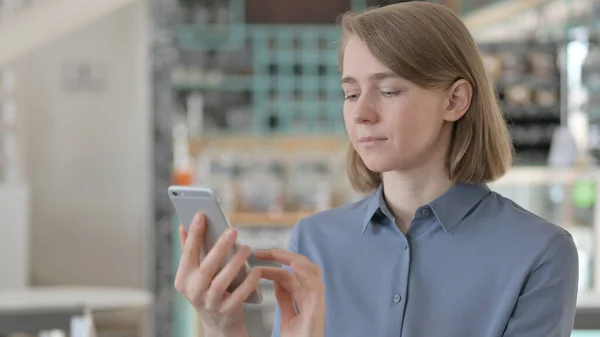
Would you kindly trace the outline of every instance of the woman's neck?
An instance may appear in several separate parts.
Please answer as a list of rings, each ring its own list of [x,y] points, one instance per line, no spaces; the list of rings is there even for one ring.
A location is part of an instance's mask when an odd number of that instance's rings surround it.
[[[410,225],[418,208],[434,200],[448,190],[453,184],[444,165],[439,162],[434,162],[406,171],[393,171],[383,173],[383,190],[386,203],[388,207],[396,219],[398,227],[405,233]]]

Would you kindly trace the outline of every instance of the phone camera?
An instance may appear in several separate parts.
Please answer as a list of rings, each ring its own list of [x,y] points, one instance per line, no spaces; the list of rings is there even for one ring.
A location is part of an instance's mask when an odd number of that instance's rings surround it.
[[[172,191],[172,195],[174,196],[178,196],[180,194],[178,192],[174,191]]]

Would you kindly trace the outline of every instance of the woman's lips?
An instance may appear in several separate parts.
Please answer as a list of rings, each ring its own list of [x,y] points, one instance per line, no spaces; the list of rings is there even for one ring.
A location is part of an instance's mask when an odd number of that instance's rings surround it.
[[[359,143],[364,146],[367,147],[372,147],[377,145],[388,139],[384,137],[362,137],[360,138],[359,139]]]

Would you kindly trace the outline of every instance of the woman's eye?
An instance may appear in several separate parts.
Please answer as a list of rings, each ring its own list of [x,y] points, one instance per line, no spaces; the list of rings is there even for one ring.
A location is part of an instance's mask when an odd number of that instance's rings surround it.
[[[358,95],[356,94],[349,94],[345,95],[345,100],[353,101],[357,99],[358,99]]]
[[[401,92],[399,91],[381,91],[381,94],[386,97],[393,97],[399,94]]]

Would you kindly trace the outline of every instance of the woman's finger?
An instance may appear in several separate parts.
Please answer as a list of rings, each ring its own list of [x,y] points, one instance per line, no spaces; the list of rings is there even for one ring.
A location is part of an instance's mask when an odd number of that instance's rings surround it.
[[[275,261],[275,259],[272,254],[271,250],[258,250],[254,252],[254,257],[259,260],[266,261]]]
[[[293,318],[297,315],[294,299],[292,294],[279,283],[275,282],[274,284],[275,296],[280,309],[281,321],[286,322]]]
[[[183,251],[180,263],[180,267],[188,271],[197,268],[200,263],[200,254],[203,238],[206,222],[204,215],[199,212],[194,218],[190,226],[190,230],[186,237],[185,243],[183,247]]]
[[[281,284],[288,292],[292,293],[298,289],[299,284],[296,278],[287,270],[281,268],[261,267],[256,267],[256,269],[259,269],[261,274],[261,278],[267,279],[275,282]]]
[[[255,252],[255,257],[260,260],[267,261],[272,261],[280,263],[291,267],[292,263],[301,268],[311,270],[316,276],[320,277],[320,271],[319,267],[310,261],[309,259],[302,255],[290,252],[286,250],[280,249],[273,249],[269,250],[264,250]]]
[[[250,248],[247,246],[241,246],[231,259],[225,266],[214,278],[212,284],[217,286],[217,289],[222,289],[223,293],[228,289],[231,283],[235,278],[250,256],[251,252]]]
[[[295,261],[299,259],[304,258],[304,256],[290,252],[286,250],[278,249],[271,249],[267,250],[261,250],[255,252],[255,257],[260,260],[278,262],[285,265],[290,266],[292,261]]]
[[[275,295],[280,308],[281,315],[283,320],[288,320],[297,315],[294,300],[294,293],[299,287],[298,282],[290,272],[282,268],[256,267],[260,269],[262,278],[274,281]]]
[[[249,297],[252,292],[258,287],[258,283],[261,275],[260,271],[256,269],[252,269],[249,273],[245,280],[222,302],[220,310],[219,310],[221,314],[225,314],[233,311],[234,310]]]
[[[181,247],[183,247],[184,246],[187,239],[187,234],[188,234],[185,229],[185,228],[182,223],[179,227],[179,234],[181,243]]]
[[[294,279],[303,286],[305,286],[315,294],[322,294],[324,289],[320,267],[310,261],[309,259],[302,255],[279,249],[274,249],[267,251],[256,252],[255,255],[258,259],[269,260],[279,262],[290,266],[296,277]],[[296,295],[293,291],[292,295]]]
[[[221,235],[215,244],[206,255],[203,260],[198,269],[199,277],[198,281],[201,289],[208,289],[214,277],[221,267],[227,255],[234,245],[237,235],[237,230],[229,229]]]
[[[321,275],[320,268],[316,265],[310,262],[306,263],[305,261],[293,261],[290,266],[291,268],[298,277],[300,279],[304,281],[321,280]]]
[[[206,303],[212,307],[216,307],[220,305],[224,295],[231,283],[239,272],[240,268],[242,268],[250,255],[250,248],[247,246],[242,246],[238,251],[220,272],[215,277],[212,281],[209,289],[206,295]]]

